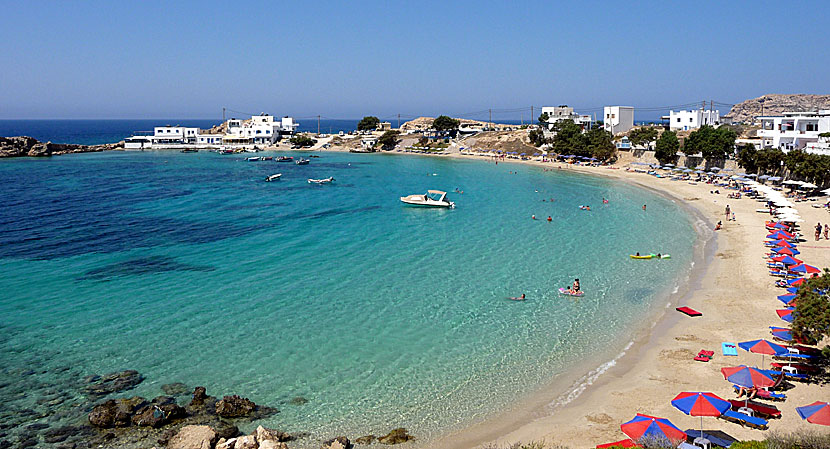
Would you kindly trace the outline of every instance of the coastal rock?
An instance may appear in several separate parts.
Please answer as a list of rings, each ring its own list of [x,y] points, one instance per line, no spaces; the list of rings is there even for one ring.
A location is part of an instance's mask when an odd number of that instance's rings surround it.
[[[822,109],[830,109],[830,95],[792,94],[768,94],[761,97],[750,99],[734,105],[731,109],[729,113],[724,116],[730,118],[735,122],[751,123],[757,117],[762,115],[778,115],[786,111],[816,111]]]
[[[103,428],[118,427],[125,427],[130,425],[132,415],[140,407],[146,404],[145,398],[137,397],[122,399],[110,400],[95,406],[88,416],[89,423],[94,426]]]
[[[309,400],[302,396],[299,396],[292,398],[289,403],[292,405],[303,405],[307,403],[308,401]]]
[[[138,426],[158,428],[176,419],[184,418],[187,414],[184,408],[175,403],[167,400],[168,397],[160,397],[155,399],[152,403],[141,408],[132,416],[132,423]]]
[[[83,388],[84,393],[93,398],[99,398],[114,393],[132,389],[143,381],[144,377],[135,370],[126,370],[124,371],[111,373],[104,376],[92,376],[89,380],[89,384]]]
[[[237,395],[233,395],[231,396],[224,396],[216,405],[216,414],[222,417],[228,418],[245,416],[255,411],[257,407],[255,403],[246,398],[243,398]]]
[[[288,434],[274,429],[269,429],[264,427],[260,425],[256,429],[255,434],[258,442],[261,443],[269,440],[277,442],[281,442],[290,441],[292,437]]]
[[[366,445],[372,444],[377,438],[375,435],[367,435],[358,438],[355,440],[355,444]]]
[[[257,449],[258,447],[255,435],[245,435],[247,436],[242,436],[236,439],[234,446],[234,449]]]
[[[176,383],[166,384],[161,386],[161,390],[167,395],[174,396],[180,396],[188,393],[188,387],[184,383],[178,382],[174,382]]]
[[[404,428],[396,428],[391,431],[386,435],[378,438],[378,442],[389,445],[400,444],[414,439],[414,437],[408,434],[407,430]]]
[[[27,156],[34,157],[49,156],[72,153],[95,152],[123,148],[123,142],[112,144],[97,145],[57,144],[49,142],[40,142],[32,137],[22,136],[16,136],[14,137],[0,137],[0,158],[7,157],[16,157]]]
[[[288,445],[283,442],[279,442],[272,440],[267,440],[259,443],[259,449],[288,449]]]
[[[322,444],[321,449],[349,449],[352,447],[351,443],[347,437],[343,436],[339,436],[335,438],[327,441]]]
[[[235,445],[237,438],[233,438],[226,440],[223,438],[218,441],[215,447],[215,449],[233,449]]]
[[[237,426],[224,420],[220,420],[215,422],[210,423],[210,425],[214,430],[218,437],[228,439],[235,437],[239,434],[239,430]]]
[[[210,427],[206,426],[199,426],[189,425],[184,427],[168,442],[167,449],[211,449],[216,440],[216,435]]]

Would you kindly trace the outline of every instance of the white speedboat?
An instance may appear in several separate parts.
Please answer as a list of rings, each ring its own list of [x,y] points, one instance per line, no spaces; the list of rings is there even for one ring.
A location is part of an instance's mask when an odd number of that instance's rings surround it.
[[[301,157],[300,159],[296,161],[296,164],[299,165],[308,165],[310,161],[309,159],[304,159]]]
[[[421,195],[417,194],[401,197],[399,198],[402,202],[410,205],[426,207],[438,207],[453,208],[455,204],[447,199],[447,193],[443,191],[433,190],[429,190],[426,194]]]
[[[270,182],[279,180],[281,177],[281,173],[277,173],[269,176],[265,179],[266,182]]]
[[[334,177],[328,177],[330,178],[320,179],[310,179],[312,178],[307,179],[308,183],[317,184],[325,184],[330,183],[334,181]]]
[[[259,161],[260,159],[260,157],[248,157],[244,159],[247,161]]]

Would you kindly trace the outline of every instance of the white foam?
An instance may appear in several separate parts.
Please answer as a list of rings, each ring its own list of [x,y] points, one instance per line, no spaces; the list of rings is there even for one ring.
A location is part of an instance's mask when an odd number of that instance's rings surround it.
[[[611,360],[601,365],[584,376],[579,379],[569,393],[563,395],[547,405],[549,409],[554,409],[565,405],[571,402],[577,398],[603,374],[616,365],[618,360],[624,356],[633,345],[635,341],[631,340],[624,348],[623,351],[616,356]]]

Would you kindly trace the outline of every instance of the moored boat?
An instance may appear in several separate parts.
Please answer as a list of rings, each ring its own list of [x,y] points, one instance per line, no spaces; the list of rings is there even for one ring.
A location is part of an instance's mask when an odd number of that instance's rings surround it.
[[[281,156],[277,159],[277,162],[289,162],[293,161],[293,157]]]
[[[260,159],[260,157],[248,157],[244,159],[247,161],[259,161]]]
[[[269,176],[265,179],[266,182],[270,182],[279,180],[281,177],[281,173],[277,173]]]
[[[307,179],[308,183],[319,184],[325,184],[330,183],[334,181],[334,177],[328,177],[330,178],[320,179],[310,179],[312,178]]]
[[[187,148],[180,150],[181,153],[196,153],[200,150],[197,149]]]
[[[400,197],[400,200],[404,203],[415,206],[428,207],[438,207],[453,208],[455,204],[447,199],[447,192],[435,190],[428,190],[426,194],[417,194]]]
[[[296,161],[296,164],[299,165],[308,165],[310,161],[309,159],[305,159],[301,157],[300,159]]]

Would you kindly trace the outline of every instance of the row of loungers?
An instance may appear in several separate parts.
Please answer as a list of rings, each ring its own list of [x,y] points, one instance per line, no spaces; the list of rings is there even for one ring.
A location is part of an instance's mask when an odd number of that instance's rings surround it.
[[[719,417],[722,419],[756,429],[764,430],[768,428],[768,422],[761,418],[752,416],[732,410],[728,410]]]

